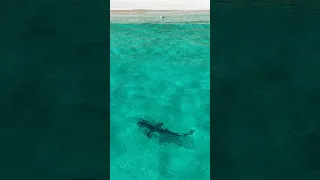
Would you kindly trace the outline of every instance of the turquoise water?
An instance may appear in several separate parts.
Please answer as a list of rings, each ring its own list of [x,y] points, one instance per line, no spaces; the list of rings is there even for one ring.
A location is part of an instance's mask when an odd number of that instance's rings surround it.
[[[210,129],[209,125],[210,107],[209,101],[210,95],[210,24],[111,24],[111,45],[110,54],[111,60],[110,64],[111,104],[111,180],[118,180],[144,179],[153,180],[167,180],[193,179],[202,180],[209,179],[210,155]],[[164,127],[175,132],[184,133],[191,129],[196,131],[193,135],[183,140],[181,144],[168,141],[161,141],[161,135],[155,134],[150,140],[142,129],[135,124],[140,117],[156,123],[162,122]]]

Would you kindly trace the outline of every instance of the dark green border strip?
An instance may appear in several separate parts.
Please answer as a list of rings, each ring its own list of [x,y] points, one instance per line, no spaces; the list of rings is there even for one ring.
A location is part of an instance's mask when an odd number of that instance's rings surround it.
[[[288,179],[292,180],[313,179],[320,179],[320,120],[320,85],[319,81],[320,73],[320,55],[319,50],[320,34],[320,2],[315,0],[307,1],[255,1],[243,0],[235,2],[227,0],[211,1],[211,125],[211,178],[215,180],[239,180],[246,179],[273,180]]]
[[[74,180],[78,179],[103,180],[109,179],[110,171],[109,151],[110,147],[109,127],[110,122],[109,103],[110,80],[109,76],[110,50],[109,16],[110,2],[105,0],[91,1],[80,0],[28,1],[16,1],[6,0],[0,2],[0,20],[1,24],[0,33],[0,122],[0,179],[7,180],[20,180],[24,179],[41,180]]]

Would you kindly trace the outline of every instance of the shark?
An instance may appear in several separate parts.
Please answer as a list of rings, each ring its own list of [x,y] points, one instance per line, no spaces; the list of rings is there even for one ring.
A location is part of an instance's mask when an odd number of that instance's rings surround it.
[[[193,135],[192,134],[196,131],[192,130],[188,131],[190,132],[184,133],[177,133],[169,130],[165,128],[163,128],[163,123],[158,123],[154,125],[154,124],[146,120],[142,119],[139,119],[141,120],[137,122],[137,124],[139,127],[143,127],[149,130],[147,134],[148,138],[151,138],[154,133],[156,132],[160,134],[168,135],[172,137],[180,137]]]

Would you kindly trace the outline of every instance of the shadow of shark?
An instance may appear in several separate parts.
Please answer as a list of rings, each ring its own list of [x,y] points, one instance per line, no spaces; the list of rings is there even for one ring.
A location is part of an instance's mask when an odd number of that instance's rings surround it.
[[[169,143],[173,143],[179,146],[184,147],[188,149],[192,148],[193,140],[190,136],[196,131],[192,130],[188,131],[190,132],[184,133],[179,133],[173,132],[165,128],[163,128],[163,123],[154,124],[146,120],[142,119],[138,122],[137,123],[138,126],[143,128],[147,130],[146,134],[149,139],[151,139],[154,135],[156,133],[159,135],[159,139],[158,143],[161,144]]]

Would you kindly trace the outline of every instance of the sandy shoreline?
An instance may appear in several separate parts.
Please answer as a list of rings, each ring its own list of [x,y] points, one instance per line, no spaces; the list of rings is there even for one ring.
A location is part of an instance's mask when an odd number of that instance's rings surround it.
[[[138,9],[134,9],[132,10],[111,10],[110,13],[110,19],[111,23],[203,23],[207,24],[210,23],[210,10],[156,10]],[[166,18],[161,18],[159,17],[163,16]]]
[[[197,12],[205,12],[210,13],[210,10],[159,10],[143,9],[139,9],[123,10],[112,10],[111,8],[110,12],[113,13],[122,13],[135,12],[139,13],[137,12],[173,12],[171,13],[178,12],[190,12],[188,13]]]
[[[111,10],[132,10],[136,9],[163,10],[209,10],[210,8],[210,0],[110,0],[110,6]]]
[[[210,0],[110,0],[110,17],[111,23],[169,23],[210,23]],[[163,16],[166,18],[159,18]]]

